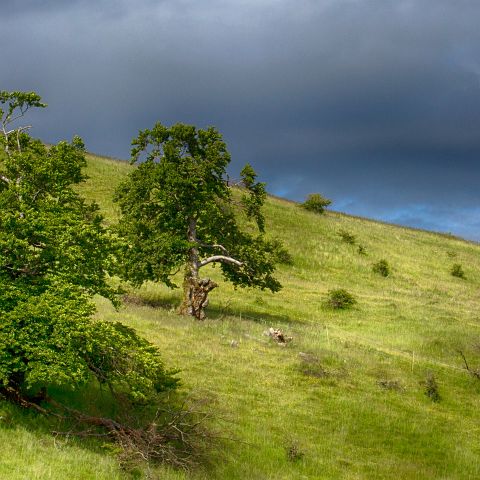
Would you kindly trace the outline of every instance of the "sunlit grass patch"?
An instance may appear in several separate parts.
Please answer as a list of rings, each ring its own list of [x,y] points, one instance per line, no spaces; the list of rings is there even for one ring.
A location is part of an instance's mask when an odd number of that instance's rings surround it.
[[[152,469],[150,478],[221,479],[417,479],[424,478],[465,479],[480,478],[480,434],[478,416],[480,409],[480,382],[467,373],[458,350],[462,350],[472,365],[480,367],[480,313],[480,247],[474,243],[432,233],[393,226],[328,211],[322,216],[311,213],[291,202],[270,198],[266,206],[267,231],[281,240],[293,257],[293,265],[281,265],[277,273],[284,289],[276,294],[250,289],[236,289],[223,282],[218,268],[207,272],[221,285],[211,293],[207,320],[200,322],[176,315],[181,291],[149,283],[138,289],[127,287],[124,305],[117,311],[106,301],[99,299],[97,317],[127,323],[159,346],[169,367],[181,369],[182,390],[197,397],[208,396],[218,413],[226,439],[224,449],[203,472],[175,472],[162,467]],[[78,478],[127,478],[112,453],[76,440],[56,445],[50,433],[52,427],[14,409],[0,410],[0,478],[64,479],[67,471],[78,471]],[[91,178],[82,192],[99,203],[109,222],[114,222],[117,214],[110,194],[131,167],[127,164],[91,157],[88,172]],[[349,310],[327,309],[322,303],[331,289],[346,289],[358,302]],[[442,400],[434,403],[425,393],[425,379],[430,371],[434,376]],[[293,340],[283,347],[263,333],[271,327],[284,331]],[[366,250],[365,256],[338,236],[339,230],[349,231]],[[372,272],[372,263],[386,258],[392,270],[387,278]],[[466,279],[454,278],[449,271],[454,263],[462,264]],[[295,446],[301,455],[294,462],[288,452]]]

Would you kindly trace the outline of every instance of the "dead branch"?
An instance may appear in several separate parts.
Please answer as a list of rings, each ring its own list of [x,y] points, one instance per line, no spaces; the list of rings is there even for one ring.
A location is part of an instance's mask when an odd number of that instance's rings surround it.
[[[217,433],[207,429],[206,424],[212,417],[211,413],[198,410],[195,405],[188,407],[184,404],[179,408],[158,408],[152,421],[145,426],[137,428],[111,418],[90,415],[79,410],[67,406],[51,398],[43,392],[37,400],[45,402],[50,408],[41,406],[33,399],[26,398],[19,390],[12,387],[2,387],[0,392],[6,399],[24,408],[32,409],[45,416],[51,416],[68,421],[74,420],[81,429],[76,430],[60,431],[56,430],[51,433],[54,435],[108,438],[120,446],[122,450],[121,459],[127,463],[138,460],[147,462],[166,463],[180,469],[188,470],[192,467],[199,464],[206,456],[207,451],[221,438]]]
[[[294,338],[290,337],[287,337],[282,330],[278,329],[271,328],[264,332],[264,335],[269,336],[276,341],[279,345],[284,346]]]
[[[459,350],[459,353],[462,357],[464,362],[465,368],[470,375],[479,380],[480,380],[480,369],[473,369],[469,366],[466,358],[463,352],[464,351]]]
[[[206,248],[219,249],[225,254],[225,255],[230,256],[230,255],[228,251],[223,245],[219,244],[208,244],[197,240],[197,243],[201,246]]]

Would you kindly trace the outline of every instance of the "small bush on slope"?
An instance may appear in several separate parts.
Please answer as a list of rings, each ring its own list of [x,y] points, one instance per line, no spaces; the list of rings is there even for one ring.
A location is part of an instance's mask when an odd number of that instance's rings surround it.
[[[385,277],[389,276],[390,272],[390,267],[387,261],[383,259],[373,264],[372,268],[373,272]]]
[[[338,235],[341,237],[342,241],[348,244],[354,245],[356,242],[356,236],[353,234],[343,229],[338,232]]]
[[[307,200],[301,205],[304,209],[320,214],[324,213],[326,207],[332,203],[331,200],[327,199],[318,193],[308,194]]]
[[[465,274],[461,265],[459,264],[454,264],[451,269],[451,275],[458,278],[465,279]]]
[[[328,297],[325,303],[329,307],[335,309],[346,309],[352,306],[357,303],[353,295],[344,289],[338,289],[334,290],[330,290],[328,293]]]

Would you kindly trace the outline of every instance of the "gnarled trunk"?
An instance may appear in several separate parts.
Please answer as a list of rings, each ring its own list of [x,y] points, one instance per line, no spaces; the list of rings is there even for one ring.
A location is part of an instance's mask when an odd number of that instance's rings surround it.
[[[184,294],[183,301],[179,309],[179,314],[189,315],[193,316],[200,320],[205,318],[204,310],[208,303],[208,293],[219,285],[209,278],[203,279],[199,279],[199,269],[211,263],[217,262],[230,264],[238,267],[242,267],[244,263],[230,256],[226,248],[219,244],[205,244],[198,241],[196,230],[197,222],[195,218],[191,217],[188,223],[187,238],[191,245],[184,280]],[[200,261],[198,245],[215,249],[220,250],[223,254],[215,254]]]
[[[210,279],[200,279],[194,277],[186,276],[184,283],[184,298],[179,310],[181,314],[193,316],[199,320],[203,320],[205,317],[204,309],[208,306],[208,296],[209,292],[218,286],[215,282]]]
[[[184,292],[183,301],[179,309],[180,314],[193,316],[199,320],[203,320],[205,317],[204,309],[208,306],[208,295],[210,291],[217,287],[216,283],[209,279],[199,279],[199,275],[200,261],[198,248],[195,246],[197,242],[196,231],[196,218],[190,218],[189,221],[187,235],[188,241],[192,243],[189,253],[189,258],[185,273],[184,286]]]

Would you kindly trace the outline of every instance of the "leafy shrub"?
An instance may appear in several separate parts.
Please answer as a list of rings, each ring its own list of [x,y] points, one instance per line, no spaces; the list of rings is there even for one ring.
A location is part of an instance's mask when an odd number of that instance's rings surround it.
[[[390,272],[390,267],[387,261],[383,259],[375,263],[372,267],[373,272],[385,277],[389,276]]]
[[[452,267],[450,272],[452,276],[454,276],[458,278],[465,279],[465,274],[461,265],[459,264],[454,264]]]
[[[173,373],[165,370],[157,348],[137,335],[134,330],[121,324],[95,320],[90,317],[95,307],[79,289],[71,285],[57,285],[38,295],[31,295],[21,289],[1,284],[0,307],[2,326],[0,333],[0,388],[14,388],[32,394],[34,389],[42,388],[59,387],[75,390],[95,379],[101,384],[107,385],[110,390],[135,402],[143,402],[163,391],[175,388],[178,382]],[[13,303],[12,295],[17,299]]]
[[[327,199],[318,193],[308,194],[306,201],[301,205],[304,209],[320,214],[324,213],[326,207],[332,203],[331,200]]]
[[[341,238],[343,242],[353,245],[356,243],[356,236],[347,231],[343,229],[339,231],[338,234]]]
[[[359,245],[357,250],[358,254],[363,255],[367,255],[367,253],[365,247],[363,245]]]
[[[357,303],[355,297],[345,289],[336,289],[334,290],[330,290],[328,293],[327,299],[325,303],[329,307],[335,309],[347,309]]]
[[[288,460],[292,462],[296,462],[301,460],[304,458],[305,454],[297,440],[291,440],[286,447],[286,452]]]
[[[438,385],[433,374],[434,373],[429,372],[426,377],[425,382],[424,380],[425,395],[429,398],[434,402],[439,402],[441,399],[438,388]]]

